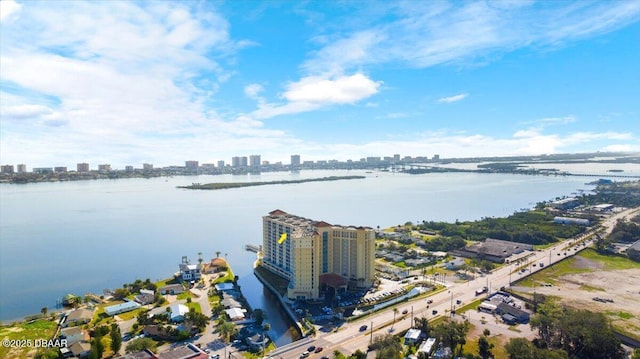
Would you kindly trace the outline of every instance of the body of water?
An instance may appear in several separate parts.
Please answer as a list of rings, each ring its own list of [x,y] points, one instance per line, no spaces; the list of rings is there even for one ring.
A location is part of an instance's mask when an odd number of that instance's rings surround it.
[[[292,341],[273,299],[266,295],[251,270],[256,254],[243,250],[246,243],[260,244],[262,240],[262,216],[275,209],[335,224],[389,227],[409,221],[436,220],[447,221],[479,219],[488,216],[505,216],[523,208],[530,208],[538,202],[568,195],[580,189],[591,190],[582,177],[554,177],[501,174],[451,173],[420,175],[410,175],[386,172],[344,171],[303,171],[298,173],[281,172],[239,176],[211,176],[105,180],[50,183],[0,184],[0,319],[4,322],[39,312],[42,307],[55,307],[56,301],[68,292],[82,295],[89,292],[101,294],[104,288],[115,288],[139,278],[157,280],[171,276],[177,270],[182,256],[186,255],[195,263],[201,251],[205,260],[215,257],[216,250],[227,258],[240,280],[243,291],[253,308],[263,308],[274,317],[268,319],[278,346]],[[259,181],[324,177],[331,175],[365,175],[366,179],[251,187],[212,191],[184,190],[175,187],[193,183]]]

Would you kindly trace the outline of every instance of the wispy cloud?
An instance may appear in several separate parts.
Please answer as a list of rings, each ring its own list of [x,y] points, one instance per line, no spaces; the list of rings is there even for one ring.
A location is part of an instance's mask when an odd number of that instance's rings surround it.
[[[384,11],[357,10],[369,16],[373,14],[389,21],[381,22],[376,18],[369,18],[370,25],[347,33],[325,34],[330,40],[322,49],[311,52],[309,59],[301,66],[304,70],[315,73],[339,73],[366,65],[389,63],[404,63],[410,66],[421,68],[443,64],[483,63],[492,57],[527,46],[555,46],[588,36],[615,30],[638,19],[640,15],[640,3],[636,1],[618,1],[605,3],[591,2],[572,3],[562,2],[518,2],[513,7],[504,2],[469,2],[459,6],[444,2],[423,2],[377,3]]]
[[[452,103],[460,101],[468,97],[468,94],[464,93],[460,94],[447,97],[440,98],[436,101],[439,103]]]

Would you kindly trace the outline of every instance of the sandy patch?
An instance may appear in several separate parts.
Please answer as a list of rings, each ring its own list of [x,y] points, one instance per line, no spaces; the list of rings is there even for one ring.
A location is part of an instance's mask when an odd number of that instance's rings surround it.
[[[560,277],[553,287],[536,287],[536,292],[561,298],[561,303],[577,309],[584,309],[607,314],[614,324],[623,328],[636,336],[640,338],[640,269],[628,269],[613,271],[596,271],[587,273],[571,274]],[[582,259],[592,263],[581,263],[581,265],[587,265],[591,268],[598,263],[582,257]],[[593,301],[594,297],[613,300],[613,302],[607,302]],[[577,255],[576,259],[581,258]]]

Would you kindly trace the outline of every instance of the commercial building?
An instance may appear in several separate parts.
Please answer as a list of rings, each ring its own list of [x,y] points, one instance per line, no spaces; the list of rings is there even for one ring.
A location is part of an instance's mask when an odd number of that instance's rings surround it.
[[[101,164],[99,165],[98,166],[98,171],[103,172],[107,172],[112,170],[110,164]]]
[[[9,174],[14,173],[14,166],[12,165],[4,165],[0,166],[0,172],[3,173]]]
[[[54,167],[54,172],[59,173],[66,173],[67,171],[67,167],[63,166],[56,166],[58,167]]]
[[[224,168],[225,166],[225,161],[223,160],[219,160],[217,163],[217,167],[220,168]]]
[[[26,164],[18,164],[17,167],[17,173],[26,173],[27,171]]]
[[[251,155],[249,158],[249,163],[251,167],[260,167],[261,163],[261,156],[259,155]]]
[[[77,172],[89,172],[90,170],[89,164],[87,163],[78,163],[77,166]]]
[[[301,162],[300,159],[301,161],[300,155],[291,155],[291,166],[300,166]]]
[[[199,163],[198,161],[190,160],[189,161],[185,161],[185,168],[190,171],[197,171],[199,167]]]
[[[324,289],[331,287],[336,289],[348,287],[353,288],[369,288],[374,281],[375,267],[375,233],[372,228],[334,225],[321,221],[316,221],[286,213],[280,210],[275,210],[263,217],[263,253],[262,266],[268,270],[289,281],[287,295],[291,299],[319,299]]]

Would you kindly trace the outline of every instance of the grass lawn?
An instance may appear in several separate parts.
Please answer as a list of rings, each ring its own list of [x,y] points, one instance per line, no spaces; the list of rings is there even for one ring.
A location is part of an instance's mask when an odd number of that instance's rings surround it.
[[[159,281],[155,283],[158,289],[169,284],[177,284],[179,283],[176,278],[172,277],[170,278],[164,279]]]
[[[246,358],[253,359],[258,359],[263,357],[265,355],[260,355],[260,353],[243,352],[243,356]],[[264,354],[266,354],[276,349],[276,347],[274,343],[270,341],[266,348],[265,346]]]
[[[575,266],[576,258],[568,258],[552,265],[553,266],[548,266],[544,269],[519,281],[514,281],[514,284],[521,286],[533,286],[534,282],[536,284],[549,282],[553,283],[560,277],[568,274],[585,273],[594,271],[596,269],[584,268],[578,268]]]
[[[507,358],[507,353],[504,348],[504,344],[502,344],[500,336],[491,336],[491,334],[488,338],[489,343],[494,345],[491,351],[495,358]],[[466,344],[463,347],[464,353],[469,353],[477,355],[478,353],[478,338],[473,339],[468,339]]]
[[[635,269],[640,268],[640,262],[635,262],[626,257],[610,255],[603,255],[594,250],[589,248],[581,251],[579,255],[585,258],[600,262],[604,264],[606,270],[614,270]]]
[[[137,317],[137,316],[140,312],[142,309],[143,308],[139,308],[128,312],[118,314],[117,316],[123,320],[129,320]]]
[[[188,290],[177,295],[176,298],[178,300],[184,300],[188,298],[192,298],[192,296],[190,292]]]
[[[199,303],[195,302],[190,302],[192,303],[185,303],[185,304],[189,309],[194,308],[196,312],[201,313],[202,313],[201,307]]]
[[[50,339],[56,331],[57,323],[58,322],[41,319],[28,323],[20,323],[7,326],[2,326],[0,329],[0,336],[2,339],[13,340],[29,340],[33,343],[34,340]],[[32,345],[28,345],[22,348],[11,348],[8,346],[2,345],[0,348],[0,358],[30,358],[34,357],[35,351]]]

